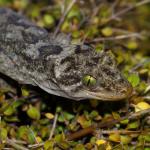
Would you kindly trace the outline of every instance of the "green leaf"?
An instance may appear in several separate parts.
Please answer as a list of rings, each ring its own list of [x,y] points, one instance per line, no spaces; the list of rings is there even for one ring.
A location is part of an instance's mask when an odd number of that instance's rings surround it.
[[[3,128],[1,128],[0,131],[0,140],[5,140],[7,137],[7,129]]]
[[[133,139],[129,136],[125,135],[121,135],[120,137],[121,139],[121,143],[125,144],[129,144],[131,141]]]
[[[19,122],[18,116],[15,116],[11,115],[13,116],[8,116],[4,117],[4,120],[8,122]]]
[[[119,123],[124,124],[128,124],[129,120],[127,119],[123,120]]]
[[[90,117],[92,118],[96,118],[99,114],[98,111],[94,110],[90,113]]]
[[[74,114],[73,116],[72,114],[68,112],[64,112],[63,114],[65,119],[69,121],[70,120],[74,118]]]
[[[137,41],[133,40],[130,40],[127,44],[127,48],[133,50],[137,48],[138,46],[138,45]]]
[[[48,14],[45,14],[43,18],[43,20],[46,26],[50,27],[54,26],[55,22],[55,20],[53,16]]]
[[[139,127],[139,122],[138,121],[134,121],[134,122],[129,123],[127,127],[129,129],[135,129]]]
[[[26,87],[23,87],[21,88],[22,96],[25,96],[23,97],[29,96],[30,92]]]
[[[37,108],[32,106],[33,105],[30,105],[28,110],[27,111],[28,116],[33,119],[38,120],[40,119],[40,112]]]
[[[31,128],[32,127],[28,127],[28,141],[33,144],[35,142],[36,134]]]
[[[11,116],[14,112],[14,108],[11,106],[10,106],[4,111],[4,115],[9,116]]]
[[[80,20],[81,18],[80,9],[79,8],[74,6],[67,15],[67,19],[69,19],[76,18]]]
[[[138,138],[138,140],[144,140],[146,142],[150,142],[150,133],[148,133],[144,135],[140,135]]]
[[[65,141],[60,141],[62,142],[58,143],[59,147],[63,150],[66,150],[70,147],[69,142]]]
[[[104,44],[100,43],[98,43],[95,48],[96,52],[100,52],[100,51],[104,50]]]
[[[40,130],[41,138],[45,138],[49,136],[49,132],[50,132],[48,127],[46,126],[44,127]]]
[[[113,33],[113,31],[111,27],[106,27],[101,30],[103,31],[101,31],[104,36],[111,36]]]
[[[24,140],[27,140],[28,138],[27,139],[29,130],[26,126],[22,126],[18,129],[17,134],[18,138],[20,138]]]
[[[72,32],[72,37],[75,38],[79,38],[80,36],[80,32],[75,30],[75,31]]]
[[[23,103],[26,101],[24,100],[16,100],[18,101],[14,101],[12,104],[12,107],[15,109],[20,106],[24,104]]]
[[[44,145],[44,150],[53,150],[53,149],[55,142],[52,140],[47,140]]]
[[[65,136],[62,132],[61,134],[57,134],[54,139],[55,139],[55,141],[59,143],[60,142],[64,141],[65,140]]]
[[[83,147],[85,146],[81,144],[80,144],[76,145],[76,146],[74,150],[87,150]]]
[[[115,142],[120,142],[121,137],[120,134],[116,133],[117,134],[110,134],[109,136],[109,140]]]
[[[140,83],[140,79],[138,75],[136,74],[132,74],[128,76],[128,81],[133,85],[131,86],[135,87]]]
[[[13,0],[0,0],[0,5],[6,5],[10,3],[12,3]]]

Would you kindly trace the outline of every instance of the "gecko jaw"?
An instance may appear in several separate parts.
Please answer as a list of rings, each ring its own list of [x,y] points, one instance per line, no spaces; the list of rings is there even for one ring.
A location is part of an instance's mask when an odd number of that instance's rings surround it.
[[[129,85],[129,86],[122,89],[122,90],[115,93],[114,93],[110,91],[100,91],[96,92],[88,91],[86,90],[87,95],[88,97],[93,98],[98,100],[111,101],[116,101],[120,100],[125,99],[131,96],[133,89],[131,85]]]

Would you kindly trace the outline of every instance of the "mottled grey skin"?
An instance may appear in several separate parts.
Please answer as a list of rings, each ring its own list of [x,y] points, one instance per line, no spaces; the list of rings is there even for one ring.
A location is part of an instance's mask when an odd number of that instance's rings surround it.
[[[87,45],[77,44],[71,44],[70,40],[61,34],[54,38],[44,29],[37,26],[29,21],[24,17],[9,9],[1,8],[0,11],[0,72],[16,80],[20,83],[25,84],[31,84],[35,86],[38,86],[49,93],[60,96],[65,97],[76,100],[88,99],[91,98],[103,100],[110,100],[114,101],[126,98],[131,95],[132,87],[128,82],[121,74],[117,68],[113,57],[107,52],[101,52],[97,53],[93,48]],[[85,75],[90,75],[96,79],[96,85],[90,87],[83,84],[82,82]]]

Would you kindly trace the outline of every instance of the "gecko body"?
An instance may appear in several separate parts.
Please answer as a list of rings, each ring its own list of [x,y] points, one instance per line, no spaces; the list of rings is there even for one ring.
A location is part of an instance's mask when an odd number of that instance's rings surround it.
[[[132,89],[130,84],[123,76],[117,68],[116,62],[112,56],[109,52],[96,52],[93,47],[85,44],[72,44],[70,40],[65,36],[61,34],[55,37],[55,38],[44,29],[38,26],[31,22],[25,17],[7,8],[0,8],[0,73],[8,76],[22,84],[30,84],[34,86],[38,86],[49,93],[52,94],[76,100],[88,99],[91,98],[103,100],[109,100],[114,101],[126,98],[131,95]]]

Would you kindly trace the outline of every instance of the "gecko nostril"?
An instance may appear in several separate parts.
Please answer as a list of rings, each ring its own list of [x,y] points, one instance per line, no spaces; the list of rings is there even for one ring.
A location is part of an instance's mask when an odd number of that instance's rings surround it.
[[[133,90],[131,86],[127,86],[129,87],[123,88],[119,91],[124,95],[127,95],[129,98],[132,94],[132,92]]]
[[[128,90],[126,89],[128,88],[124,88],[120,90],[121,93],[126,94]]]
[[[128,91],[126,89],[122,89],[121,92],[122,93],[126,93]]]

